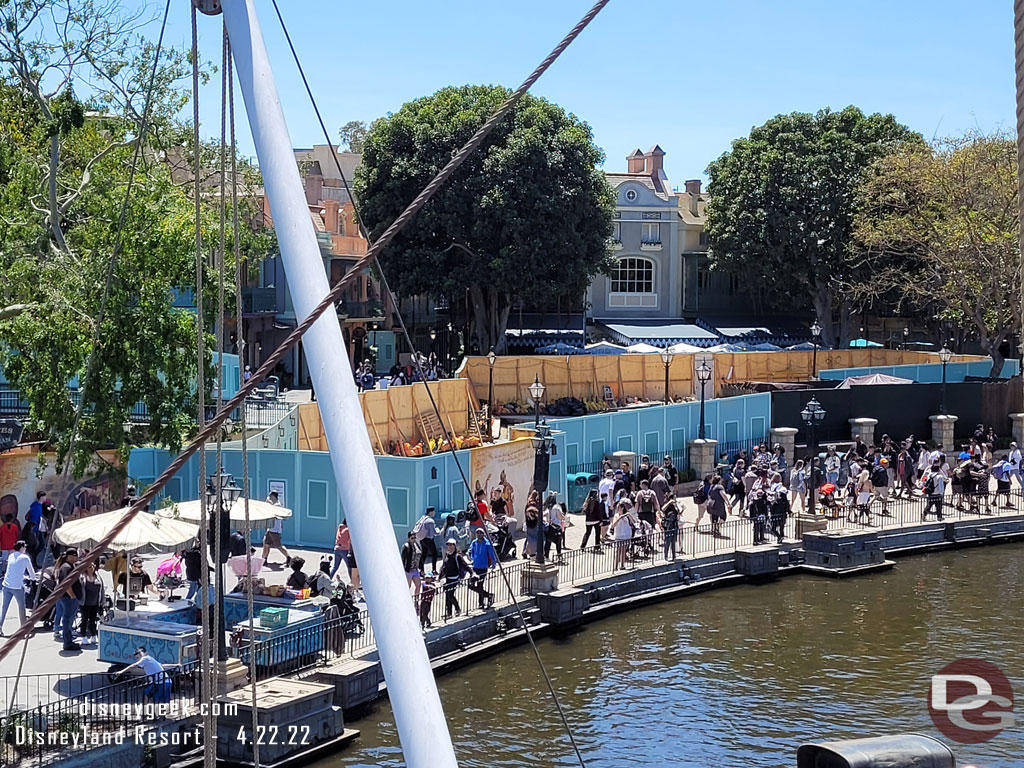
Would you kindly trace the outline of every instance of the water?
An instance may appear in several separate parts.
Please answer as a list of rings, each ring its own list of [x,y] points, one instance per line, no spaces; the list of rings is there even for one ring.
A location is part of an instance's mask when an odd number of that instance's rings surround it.
[[[1024,680],[1024,568],[1021,549],[1011,545],[903,559],[893,571],[842,581],[800,576],[761,586],[732,587],[641,609],[587,626],[569,638],[538,643],[589,768],[621,768],[625,765],[774,768],[795,766],[795,749],[804,742],[912,731],[944,739],[931,723],[926,706],[930,676],[957,657],[980,657],[999,665],[1015,685],[1019,722]],[[462,768],[529,765],[541,768],[578,765],[528,646],[523,646],[442,678],[438,683]],[[384,703],[367,718],[347,724],[363,732],[351,747],[315,767],[404,766],[390,710]],[[1020,723],[984,745],[954,748],[961,763],[974,762],[991,768],[1017,768],[1024,760]]]

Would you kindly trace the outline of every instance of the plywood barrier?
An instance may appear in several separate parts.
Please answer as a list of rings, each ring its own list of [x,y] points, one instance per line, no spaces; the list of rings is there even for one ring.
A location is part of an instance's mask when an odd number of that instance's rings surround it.
[[[548,402],[565,397],[574,397],[583,400],[603,400],[604,386],[609,386],[615,399],[664,400],[665,367],[660,355],[625,354],[621,355],[527,356],[499,356],[493,367],[493,391],[496,404],[516,403],[524,407],[531,402],[527,389],[537,375],[546,387],[545,398]],[[700,354],[695,357],[713,357],[716,393],[720,393],[722,384],[728,381],[800,381],[812,377],[813,351],[779,351]],[[939,361],[936,354],[917,351],[869,348],[840,350],[818,350],[817,369],[932,363]],[[674,355],[669,369],[670,381],[669,388],[672,399],[694,396],[694,354]],[[476,397],[483,401],[488,398],[490,366],[486,356],[467,357],[457,375],[469,378]],[[955,356],[954,360],[983,359],[970,356]]]
[[[422,444],[423,455],[430,453],[427,432],[432,431],[438,436],[445,431],[464,438],[469,430],[469,409],[479,407],[466,379],[448,379],[427,384],[421,383],[362,392],[359,396],[369,438],[374,451],[380,454],[397,454],[407,443],[411,446]],[[306,403],[299,406],[298,444],[300,450],[328,450],[317,403]],[[427,394],[428,385],[443,420],[443,430]]]

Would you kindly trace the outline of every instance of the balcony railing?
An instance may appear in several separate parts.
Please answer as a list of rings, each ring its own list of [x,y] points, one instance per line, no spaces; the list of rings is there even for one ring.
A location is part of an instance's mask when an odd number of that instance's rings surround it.
[[[382,302],[374,300],[364,301],[352,301],[344,300],[337,303],[338,314],[352,319],[365,318],[369,319],[376,318],[380,318],[384,316],[384,307]]]
[[[243,287],[242,294],[243,312],[251,314],[275,313],[279,311],[277,299],[277,292],[275,288],[255,287]]]

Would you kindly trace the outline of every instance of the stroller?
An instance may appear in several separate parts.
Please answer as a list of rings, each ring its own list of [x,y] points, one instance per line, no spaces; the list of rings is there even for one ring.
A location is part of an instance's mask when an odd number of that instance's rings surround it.
[[[823,511],[827,510],[826,514],[833,518],[837,518],[841,516],[842,512],[839,500],[836,498],[837,488],[834,483],[825,483],[819,489],[819,500]]]
[[[330,600],[331,605],[336,607],[341,618],[340,627],[346,636],[358,636],[363,634],[365,629],[360,616],[360,612],[353,595],[352,587],[345,586],[338,589]]]
[[[515,543],[512,536],[509,532],[508,524],[498,525],[495,532],[491,534],[492,542],[499,560],[514,559],[516,556],[516,550]]]
[[[640,520],[633,532],[633,537],[630,543],[630,549],[628,555],[629,559],[634,561],[641,560],[645,560],[651,558],[655,553],[653,542],[654,528],[648,521]]]

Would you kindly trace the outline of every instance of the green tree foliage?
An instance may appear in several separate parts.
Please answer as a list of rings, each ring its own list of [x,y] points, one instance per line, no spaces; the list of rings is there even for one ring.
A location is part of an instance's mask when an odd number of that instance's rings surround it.
[[[781,115],[752,130],[749,137],[734,140],[731,149],[709,165],[707,224],[712,267],[738,276],[750,293],[761,301],[764,309],[787,312],[813,309],[820,321],[824,344],[845,346],[849,341],[851,297],[838,289],[850,277],[854,254],[852,236],[855,190],[868,164],[906,142],[921,143],[921,137],[897,122],[892,115],[867,115],[852,106],[835,113],[826,109],[815,114],[797,113]],[[838,330],[832,318],[838,314]]]
[[[857,191],[855,231],[863,256],[860,269],[871,276],[854,287],[866,296],[895,295],[909,308],[928,307],[939,320],[958,329],[963,335],[976,339],[993,361],[992,376],[998,375],[1003,365],[1002,343],[1020,333],[1021,286],[1019,272],[1019,214],[1016,144],[1009,135],[971,134],[930,145],[910,145],[876,160]]]
[[[368,131],[367,124],[363,121],[350,121],[340,128],[339,133],[341,141],[341,145],[351,152],[356,153],[361,153]]]
[[[461,301],[468,291],[471,310],[471,336],[482,349],[503,349],[507,321],[513,302],[521,298],[526,304],[576,296],[597,272],[607,270],[615,199],[599,166],[604,155],[594,144],[589,126],[547,100],[527,95],[381,256],[382,266],[399,295],[446,296]],[[450,87],[404,105],[397,113],[373,124],[366,139],[354,191],[372,235],[381,233],[510,93],[506,88],[483,86]]]
[[[136,143],[154,47],[139,31],[142,21],[113,2],[38,0],[34,2],[0,2],[0,66],[7,78],[0,88],[0,275],[0,368],[30,404],[29,430],[63,452],[67,451],[76,407],[67,386],[84,379]],[[181,88],[188,64],[182,52],[165,50],[157,77],[152,110],[152,127],[143,150],[124,224],[121,250],[99,336],[100,342],[73,457],[75,473],[84,471],[94,450],[111,446],[126,451],[134,440],[145,438],[175,449],[192,426],[196,373],[194,314],[173,306],[172,290],[194,286],[194,215],[190,198],[191,155],[186,132],[174,117],[187,98]],[[217,246],[217,214],[209,194],[204,198],[203,238],[209,252]],[[248,228],[238,234],[245,254],[258,259],[269,245],[267,237]],[[151,425],[135,434],[126,431],[130,413],[138,401],[149,407]],[[209,267],[204,287],[208,328],[215,322],[214,271]],[[201,146],[203,166],[215,167],[215,148]]]

